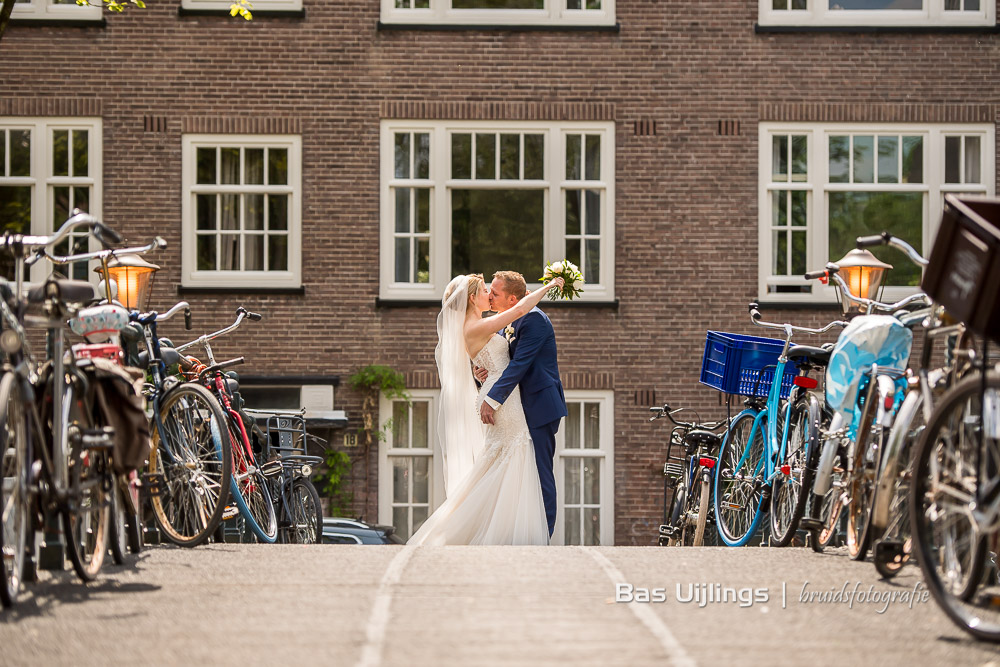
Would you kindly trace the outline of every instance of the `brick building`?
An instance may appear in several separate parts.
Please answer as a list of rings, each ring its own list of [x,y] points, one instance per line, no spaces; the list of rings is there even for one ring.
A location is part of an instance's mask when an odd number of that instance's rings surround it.
[[[360,424],[361,397],[337,382],[367,364],[387,364],[405,373],[413,405],[382,403],[381,420],[396,417],[388,442],[353,454],[355,513],[396,525],[406,535],[443,497],[434,431],[436,418],[435,319],[442,288],[455,273],[517,267],[533,278],[544,262],[570,256],[587,272],[588,290],[581,303],[546,305],[555,327],[571,416],[560,432],[557,472],[561,503],[555,543],[651,544],[659,521],[665,429],[645,421],[653,401],[697,407],[704,419],[726,414],[715,393],[697,383],[706,328],[752,333],[745,303],[759,298],[769,318],[818,323],[830,317],[833,294],[800,280],[801,272],[843,254],[855,234],[889,228],[929,250],[945,192],[996,193],[1000,63],[995,0],[725,0],[711,4],[630,0],[392,0],[347,3],[313,0],[255,0],[253,22],[227,17],[228,1],[155,0],[119,15],[55,0],[20,0],[0,45],[0,208],[5,226],[43,232],[75,205],[90,210],[139,243],[158,233],[167,239],[151,305],[161,310],[181,298],[192,302],[198,331],[222,328],[240,304],[267,317],[218,344],[218,356],[246,354],[252,363],[243,372],[250,395],[275,407],[306,403],[316,413],[344,410],[353,429]],[[900,269],[887,293],[912,291],[917,275]],[[346,431],[329,430],[338,448]]]

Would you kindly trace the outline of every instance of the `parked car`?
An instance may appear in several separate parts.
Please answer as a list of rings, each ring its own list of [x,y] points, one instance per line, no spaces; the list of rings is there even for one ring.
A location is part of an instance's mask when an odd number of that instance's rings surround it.
[[[404,544],[405,542],[400,536],[396,534],[394,526],[370,525],[360,520],[337,517],[333,518],[324,518],[321,544]]]

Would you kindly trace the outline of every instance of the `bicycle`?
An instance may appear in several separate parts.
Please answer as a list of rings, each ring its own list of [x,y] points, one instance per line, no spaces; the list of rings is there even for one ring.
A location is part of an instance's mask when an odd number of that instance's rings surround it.
[[[655,414],[649,419],[650,423],[666,416],[675,426],[671,433],[667,454],[667,460],[664,465],[664,524],[659,526],[658,541],[661,546],[702,546],[705,542],[706,531],[710,522],[714,525],[714,517],[710,517],[709,506],[718,450],[721,444],[722,436],[714,432],[726,425],[725,420],[710,422],[687,422],[676,420],[675,415],[688,409],[683,408],[672,410],[667,403],[662,406],[649,408]],[[674,446],[682,447],[685,453],[681,456],[672,456],[671,451]],[[674,489],[669,513],[667,507],[667,491],[670,487]]]

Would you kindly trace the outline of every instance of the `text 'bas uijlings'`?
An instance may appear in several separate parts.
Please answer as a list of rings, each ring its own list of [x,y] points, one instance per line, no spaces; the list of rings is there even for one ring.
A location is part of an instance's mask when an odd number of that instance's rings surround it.
[[[674,598],[676,602],[688,604],[693,603],[702,608],[710,604],[736,604],[741,607],[750,607],[758,603],[762,604],[769,602],[769,593],[767,588],[744,588],[725,587],[718,583],[676,583]],[[668,598],[667,588],[648,588],[636,587],[627,583],[617,583],[616,588],[615,602],[635,602],[658,603],[666,602]]]

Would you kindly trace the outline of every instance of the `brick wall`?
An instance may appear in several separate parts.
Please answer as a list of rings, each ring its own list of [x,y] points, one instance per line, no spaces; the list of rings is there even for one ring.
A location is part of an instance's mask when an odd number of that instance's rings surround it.
[[[158,233],[169,241],[155,285],[154,303],[168,304],[179,298],[181,141],[182,132],[296,132],[303,136],[303,295],[228,292],[183,295],[195,306],[197,329],[223,327],[239,304],[267,315],[218,345],[218,356],[248,354],[254,374],[346,375],[371,362],[403,370],[416,386],[433,386],[434,307],[378,308],[378,139],[380,118],[602,118],[616,121],[616,308],[550,308],[567,387],[615,389],[616,540],[621,544],[651,544],[659,521],[665,429],[647,424],[643,398],[697,407],[705,419],[724,414],[715,393],[697,385],[705,329],[752,332],[744,305],[757,295],[757,122],[767,120],[996,121],[1000,108],[1000,36],[989,33],[825,33],[755,34],[756,0],[695,3],[618,0],[619,31],[377,30],[378,2],[305,2],[305,18],[178,17],[177,2],[154,0],[147,8],[109,16],[105,28],[12,25],[0,43],[4,65],[0,78],[0,115],[100,115],[104,124],[104,218],[137,242]],[[371,452],[368,480],[356,480],[357,513],[376,518],[377,458]],[[768,311],[768,316],[819,324],[829,311]],[[361,399],[341,386],[337,406],[357,416]]]

